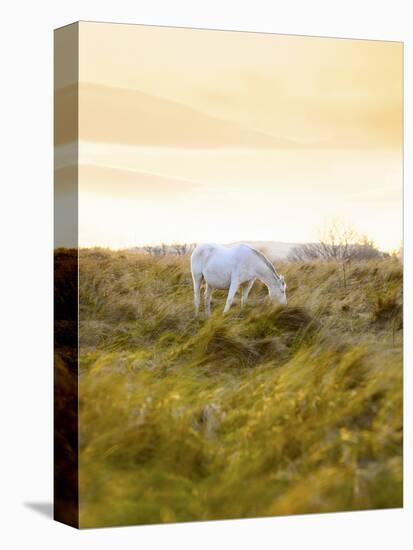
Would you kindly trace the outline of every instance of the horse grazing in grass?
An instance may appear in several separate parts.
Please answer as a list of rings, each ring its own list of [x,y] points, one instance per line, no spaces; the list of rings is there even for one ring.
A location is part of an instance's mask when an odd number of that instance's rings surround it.
[[[224,314],[229,310],[235,295],[240,286],[242,287],[241,306],[245,304],[249,293],[256,279],[260,280],[267,286],[270,297],[282,304],[287,304],[286,291],[286,284],[283,276],[279,275],[267,257],[259,251],[246,244],[238,244],[227,247],[221,245],[204,243],[197,245],[191,256],[191,267],[194,290],[194,300],[196,317],[199,313],[201,280],[205,278],[205,309],[208,317],[211,313],[211,297],[214,289],[229,289]]]

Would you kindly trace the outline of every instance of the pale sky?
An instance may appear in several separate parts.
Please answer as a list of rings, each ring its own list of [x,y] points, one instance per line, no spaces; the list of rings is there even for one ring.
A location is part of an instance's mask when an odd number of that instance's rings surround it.
[[[402,43],[153,27],[80,22],[79,109],[79,245],[119,248],[145,244],[180,242],[259,240],[302,242],[316,240],[320,228],[333,219],[339,219],[372,237],[382,249],[399,248],[402,236]],[[70,169],[70,139],[63,126],[58,129],[56,154],[61,193],[57,192],[57,200],[65,200],[65,175]],[[58,84],[63,103],[75,89],[62,72]]]

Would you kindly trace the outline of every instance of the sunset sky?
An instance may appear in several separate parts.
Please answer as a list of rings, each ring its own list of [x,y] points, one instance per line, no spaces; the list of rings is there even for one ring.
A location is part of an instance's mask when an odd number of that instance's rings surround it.
[[[300,242],[316,240],[319,230],[333,219],[339,219],[371,237],[383,249],[399,248],[402,236],[402,43],[370,41],[95,23],[80,23],[79,62],[79,238],[81,246],[108,246],[114,248],[174,242],[261,240]],[[57,132],[56,162],[58,178],[56,200],[68,201],[72,139],[63,126]],[[77,89],[62,73],[57,80],[56,93],[64,104]]]

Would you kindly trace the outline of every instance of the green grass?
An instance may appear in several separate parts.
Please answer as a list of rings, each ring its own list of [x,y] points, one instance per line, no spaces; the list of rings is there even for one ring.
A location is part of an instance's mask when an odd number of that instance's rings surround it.
[[[238,297],[228,315],[222,316],[225,293],[214,293],[212,318],[194,320],[189,257],[155,257],[101,250],[83,250],[80,254],[80,523],[82,527],[248,517],[393,507],[402,507],[402,267],[396,258],[350,264],[344,286],[341,267],[332,263],[300,263],[276,265],[288,281],[288,307],[272,306],[266,298],[266,290],[260,283],[253,287],[248,306],[241,310]]]

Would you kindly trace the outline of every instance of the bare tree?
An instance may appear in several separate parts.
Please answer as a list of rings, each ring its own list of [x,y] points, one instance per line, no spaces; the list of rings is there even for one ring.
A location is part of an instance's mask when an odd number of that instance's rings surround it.
[[[180,255],[178,256],[185,255],[188,253],[188,244],[184,243],[183,244],[175,243],[176,244],[172,244],[171,247],[175,252],[175,254]]]
[[[307,243],[294,248],[291,252],[289,256],[290,261],[310,261],[314,260],[335,261],[342,264],[344,286],[347,286],[347,265],[353,260],[364,260],[374,258],[382,257],[383,253],[378,250],[373,241],[366,236],[358,234],[350,225],[335,222],[331,224],[321,233],[319,241],[314,243]]]
[[[308,243],[294,247],[288,258],[292,261],[324,260],[331,261],[349,261],[353,259],[366,259],[382,257],[383,253],[378,250],[373,241],[366,236],[358,234],[351,226],[336,223],[332,223],[321,233],[319,242]]]
[[[166,245],[154,246],[149,246],[149,245],[143,247],[146,252],[152,256],[161,256],[166,254]]]
[[[147,245],[149,246],[144,246],[143,248],[145,251],[146,252],[150,255],[154,255],[153,246],[151,246]]]
[[[185,243],[179,244],[181,243],[176,243],[171,245],[172,250],[173,248],[174,253],[181,256],[190,254],[194,249],[196,245],[195,243]]]
[[[177,243],[169,245],[163,244],[153,246],[149,245],[143,247],[146,253],[152,256],[164,256],[168,254],[183,256],[191,253],[197,244],[193,243],[181,243],[183,244]]]

